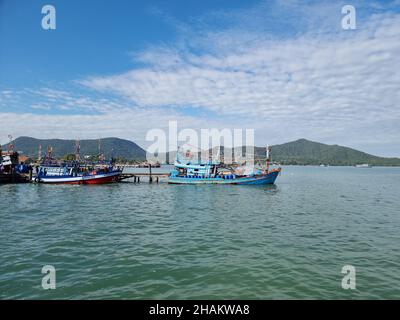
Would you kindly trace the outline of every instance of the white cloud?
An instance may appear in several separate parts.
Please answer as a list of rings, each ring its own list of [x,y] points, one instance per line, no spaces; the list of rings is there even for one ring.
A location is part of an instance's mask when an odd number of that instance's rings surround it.
[[[149,66],[113,76],[88,78],[82,81],[84,85],[100,91],[117,93],[140,106],[154,107],[173,106],[184,110],[188,107],[202,108],[215,113],[220,117],[230,116],[239,119],[230,124],[253,123],[254,127],[271,127],[263,131],[277,132],[277,136],[292,138],[307,136],[320,140],[326,139],[343,143],[357,144],[381,137],[385,141],[389,139],[400,141],[400,131],[393,119],[400,119],[400,74],[395,66],[400,65],[400,14],[379,14],[359,22],[359,30],[322,35],[311,32],[283,40],[266,39],[251,43],[247,47],[231,48],[230,52],[198,54],[185,50],[181,51],[167,50],[163,47],[142,54],[141,61],[147,61]],[[236,36],[227,31],[224,35],[218,34],[218,38],[225,36],[231,39]],[[391,132],[389,137],[381,132]],[[287,128],[286,124],[297,128]]]

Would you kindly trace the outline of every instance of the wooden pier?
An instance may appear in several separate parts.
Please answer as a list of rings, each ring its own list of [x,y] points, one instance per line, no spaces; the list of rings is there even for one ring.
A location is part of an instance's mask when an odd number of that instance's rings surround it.
[[[156,183],[159,183],[160,178],[169,176],[169,172],[153,172],[152,168],[154,168],[150,163],[148,166],[148,172],[141,171],[143,172],[122,173],[119,179],[119,181],[121,181],[134,178],[133,179],[134,184],[135,183],[139,183],[141,182],[141,178],[148,177],[148,182],[153,184],[153,180],[154,178]],[[157,169],[160,166],[156,166]]]
[[[139,183],[141,182],[141,178],[148,178],[148,183],[153,183],[154,182],[159,183],[160,178],[167,177],[169,176],[169,173],[155,173],[147,172],[145,173],[122,173],[120,178],[120,182],[121,181],[129,179],[133,179],[134,184],[135,183]]]

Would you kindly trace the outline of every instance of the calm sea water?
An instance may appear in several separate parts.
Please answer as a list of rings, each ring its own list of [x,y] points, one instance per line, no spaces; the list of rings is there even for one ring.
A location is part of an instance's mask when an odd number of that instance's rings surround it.
[[[0,298],[35,299],[97,299],[112,298],[135,299],[219,299],[224,298],[253,299],[329,299],[391,299],[400,298],[400,168],[383,168],[359,169],[348,167],[285,167],[274,187],[244,186],[192,186],[142,183],[138,185],[127,183],[99,186],[0,185]],[[56,290],[43,290],[41,286],[43,265],[53,265],[56,269]],[[356,269],[356,290],[343,290],[341,285],[343,265],[353,265]]]

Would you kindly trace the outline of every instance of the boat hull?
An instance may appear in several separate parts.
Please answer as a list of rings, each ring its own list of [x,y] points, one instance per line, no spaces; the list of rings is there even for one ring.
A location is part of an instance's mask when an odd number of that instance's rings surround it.
[[[225,184],[248,185],[259,185],[274,184],[276,179],[280,172],[280,170],[276,170],[268,173],[268,174],[259,175],[247,177],[241,177],[233,179],[213,178],[200,178],[174,177],[169,177],[168,183],[173,184]]]
[[[88,177],[84,177],[84,184],[104,184],[116,182],[118,181],[121,175],[121,173],[117,173],[115,174],[105,175],[103,176],[101,175],[95,178]]]
[[[33,179],[34,182],[42,183],[55,184],[104,184],[111,183],[119,181],[122,171],[117,171],[103,174],[90,175],[86,176],[78,176],[74,177],[68,176],[46,176],[38,177]]]

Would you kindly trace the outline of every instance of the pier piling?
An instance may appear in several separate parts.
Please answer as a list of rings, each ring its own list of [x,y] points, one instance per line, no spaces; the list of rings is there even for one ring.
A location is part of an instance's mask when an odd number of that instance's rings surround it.
[[[149,164],[149,183],[152,183],[153,179],[152,178],[152,166],[153,165]]]

